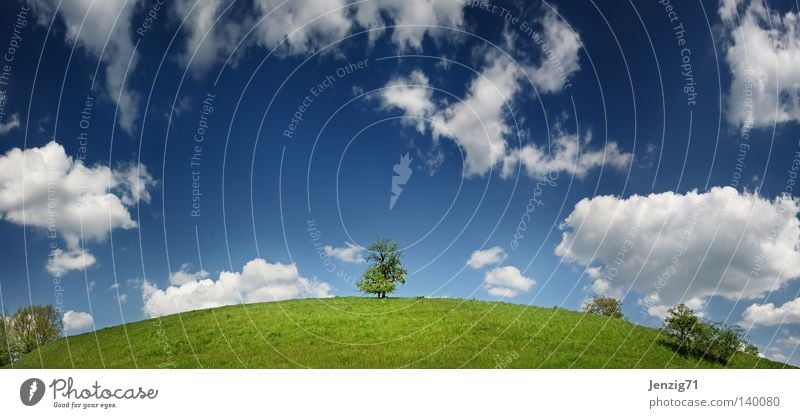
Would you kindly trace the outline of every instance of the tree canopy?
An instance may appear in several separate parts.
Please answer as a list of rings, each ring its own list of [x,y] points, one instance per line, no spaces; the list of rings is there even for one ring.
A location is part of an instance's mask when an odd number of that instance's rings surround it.
[[[582,311],[585,312],[599,315],[603,315],[619,319],[623,319],[624,315],[622,311],[622,302],[615,298],[606,296],[596,296],[585,301],[582,306]]]
[[[31,305],[20,308],[13,316],[0,315],[0,362],[0,366],[15,361],[23,355],[31,352],[41,346],[59,338],[62,333],[62,319],[60,313],[51,305]]]
[[[368,264],[367,268],[360,281],[356,283],[357,287],[363,292],[369,294],[374,294],[379,298],[386,298],[388,294],[395,292],[399,284],[405,284],[406,278],[406,270],[403,268],[401,259],[402,253],[397,242],[384,238],[379,238],[368,246],[369,254],[366,259]]]

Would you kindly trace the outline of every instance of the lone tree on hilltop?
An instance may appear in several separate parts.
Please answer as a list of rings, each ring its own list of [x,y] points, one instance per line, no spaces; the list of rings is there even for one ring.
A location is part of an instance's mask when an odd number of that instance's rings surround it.
[[[365,293],[370,294],[375,294],[379,298],[385,298],[396,290],[398,284],[404,284],[406,280],[406,270],[403,268],[401,260],[402,253],[397,242],[384,238],[379,238],[369,245],[368,249],[370,253],[367,258],[368,266],[360,281],[356,283],[359,289]]]

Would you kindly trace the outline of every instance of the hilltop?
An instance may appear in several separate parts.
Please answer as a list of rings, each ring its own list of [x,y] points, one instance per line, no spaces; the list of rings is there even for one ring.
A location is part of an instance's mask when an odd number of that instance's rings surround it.
[[[382,299],[348,297],[344,298],[297,300],[232,306],[189,312],[117,326],[57,340],[27,355],[13,366],[23,368],[149,368],[166,367],[189,368],[399,368],[720,368],[722,364],[681,356],[659,342],[658,330],[635,325],[627,321],[555,308],[545,308],[497,302],[451,299],[401,298]],[[736,354],[728,368],[777,368],[790,366],[745,354]]]

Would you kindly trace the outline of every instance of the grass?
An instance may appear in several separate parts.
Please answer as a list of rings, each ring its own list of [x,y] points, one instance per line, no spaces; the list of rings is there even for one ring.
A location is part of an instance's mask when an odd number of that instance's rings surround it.
[[[13,366],[21,368],[148,368],[167,367],[190,368],[397,368],[401,367],[430,368],[720,368],[722,364],[681,356],[658,341],[658,330],[635,325],[625,321],[554,308],[534,307],[504,303],[445,299],[379,299],[353,297],[318,300],[300,300],[232,306],[190,312],[113,327],[57,340],[23,357]],[[789,366],[745,354],[736,354],[728,368],[777,368]]]

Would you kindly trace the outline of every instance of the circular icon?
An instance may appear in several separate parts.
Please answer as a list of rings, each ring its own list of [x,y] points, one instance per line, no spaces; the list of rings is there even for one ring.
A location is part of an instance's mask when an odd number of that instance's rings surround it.
[[[20,398],[23,404],[30,406],[36,405],[43,397],[45,392],[45,386],[43,381],[37,378],[30,378],[22,383],[20,390]]]

